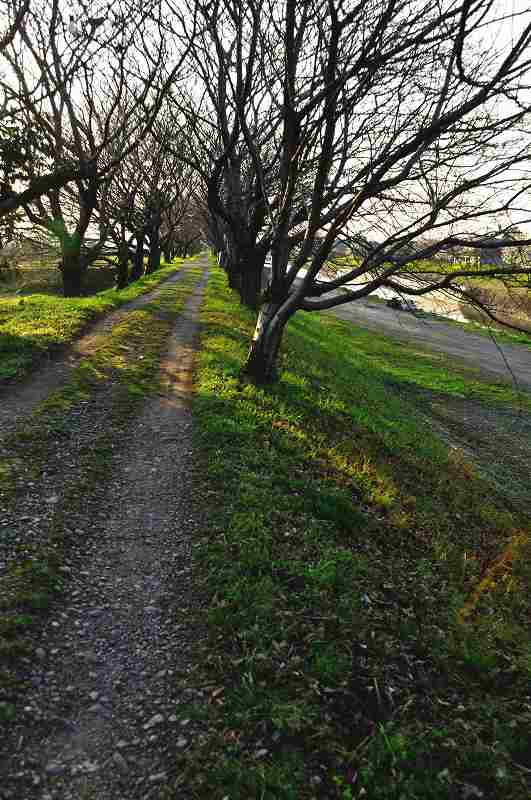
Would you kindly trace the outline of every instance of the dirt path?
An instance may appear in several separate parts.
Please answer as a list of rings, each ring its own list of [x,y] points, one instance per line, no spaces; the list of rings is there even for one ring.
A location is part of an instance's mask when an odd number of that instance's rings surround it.
[[[0,763],[2,800],[37,798],[41,800],[129,800],[159,797],[167,784],[177,782],[176,755],[184,753],[201,730],[184,709],[191,703],[197,708],[204,702],[200,692],[186,688],[186,675],[193,669],[192,646],[201,634],[189,623],[189,613],[201,600],[191,581],[193,542],[202,524],[198,511],[191,505],[192,421],[188,405],[197,332],[197,314],[207,274],[205,259],[203,276],[187,301],[172,334],[161,365],[163,390],[160,396],[148,400],[112,458],[112,478],[100,493],[87,497],[84,511],[74,513],[71,520],[80,544],[66,569],[70,575],[66,597],[47,617],[34,664],[28,665],[24,712],[11,729]],[[92,421],[81,422],[89,429],[105,417],[96,402]]]
[[[47,612],[36,648],[23,666],[24,704],[0,746],[0,800],[150,800],[163,797],[168,786],[177,786],[174,797],[190,800],[181,782],[177,762],[204,735],[199,719],[208,691],[189,688],[186,683],[194,668],[194,647],[202,633],[191,624],[192,612],[202,600],[193,580],[193,547],[201,533],[201,514],[192,499],[192,419],[188,405],[197,328],[197,314],[206,277],[207,260],[199,261],[204,271],[175,326],[161,365],[162,393],[148,400],[125,432],[112,415],[110,393],[101,392],[76,418],[75,436],[63,442],[59,430],[49,474],[36,478],[59,509],[63,499],[55,486],[61,471],[82,470],[81,449],[107,437],[112,451],[109,481],[87,491],[81,508],[64,509],[75,544],[62,569],[68,577],[66,595]],[[430,408],[431,417],[440,421],[441,433],[453,425],[448,442],[463,441],[462,431],[455,430],[456,410]],[[44,519],[40,500],[16,522],[39,531]],[[486,461],[496,457],[496,443],[487,424],[483,431]],[[526,455],[522,443],[514,458],[524,480]],[[23,400],[25,413],[39,401],[31,392]],[[51,364],[52,372],[48,392],[62,385]],[[463,403],[462,419],[481,411]],[[101,323],[101,331],[109,329],[118,316],[114,314]],[[94,330],[81,348],[94,346]],[[507,429],[507,448],[515,431]],[[153,295],[138,299],[147,304]],[[128,313],[121,308],[120,320]],[[45,513],[53,514],[53,504]]]
[[[97,345],[98,336],[109,331],[131,311],[145,306],[160,292],[163,287],[181,280],[190,265],[196,262],[185,262],[177,271],[151,291],[138,297],[90,325],[88,331],[69,346],[56,358],[52,357],[45,361],[26,379],[19,383],[6,385],[0,388],[0,439],[18,419],[30,413],[36,405],[64,384],[81,359],[91,354]]]

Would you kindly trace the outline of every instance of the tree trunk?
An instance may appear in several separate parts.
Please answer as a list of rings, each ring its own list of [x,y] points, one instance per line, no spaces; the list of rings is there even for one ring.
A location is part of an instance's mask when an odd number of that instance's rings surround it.
[[[133,265],[129,279],[130,282],[140,279],[144,273],[144,252],[145,234],[143,230],[137,233],[136,238],[137,242]]]
[[[227,274],[228,284],[231,289],[239,292],[241,287],[240,259],[238,257],[238,252],[233,242],[228,241],[223,253],[222,266]]]
[[[231,289],[239,292],[241,285],[241,275],[238,269],[238,263],[230,251],[224,250],[221,264],[227,275],[228,284]]]
[[[264,269],[265,254],[252,250],[247,253],[245,260],[240,262],[241,283],[240,290],[240,299],[242,304],[253,310],[257,310],[259,306],[260,301],[263,267]]]
[[[171,263],[173,257],[171,248],[169,247],[165,247],[164,250],[164,259],[167,264]]]
[[[287,319],[280,316],[278,312],[280,307],[278,302],[270,301],[261,307],[258,316],[252,342],[242,374],[255,384],[259,385],[274,382],[277,378],[277,372],[276,368],[279,349]]]
[[[62,254],[62,258],[58,265],[62,275],[63,291],[64,297],[75,297],[83,294],[84,281],[87,269],[87,264],[86,260],[82,255],[79,247],[75,248],[70,246]]]
[[[229,287],[239,292],[241,303],[252,310],[258,310],[260,303],[262,276],[266,253],[255,245],[233,240],[228,248],[222,251],[219,261],[227,272]]]
[[[148,218],[149,220],[147,230],[149,238],[149,250],[146,274],[150,274],[159,269],[161,258],[161,239],[160,232],[162,219],[159,198],[154,198],[148,205]]]
[[[125,288],[128,283],[129,247],[125,243],[120,249],[118,261],[116,286],[117,290]]]
[[[159,225],[153,225],[150,231],[150,245],[146,273],[149,274],[160,268],[161,253],[160,236]]]
[[[241,273],[236,270],[233,264],[228,263],[225,268],[227,275],[228,280],[228,284],[231,289],[239,292],[241,287]]]
[[[153,240],[150,244],[150,248],[148,258],[148,263],[146,273],[150,274],[160,268],[161,254],[161,249],[159,244],[157,241],[153,242]]]

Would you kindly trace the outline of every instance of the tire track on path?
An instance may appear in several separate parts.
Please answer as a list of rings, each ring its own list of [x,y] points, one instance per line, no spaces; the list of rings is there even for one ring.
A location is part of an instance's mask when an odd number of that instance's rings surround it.
[[[32,410],[50,394],[60,388],[68,379],[81,360],[94,352],[97,347],[99,336],[107,333],[124,319],[130,311],[144,307],[154,299],[166,286],[180,281],[191,266],[198,262],[188,261],[182,264],[179,269],[150,292],[140,295],[135,299],[89,324],[89,330],[71,344],[55,359],[51,356],[24,380],[19,383],[12,384],[0,389],[0,440],[4,437],[20,419],[30,414]]]
[[[158,797],[167,783],[177,779],[174,762],[202,732],[185,707],[205,703],[201,691],[187,688],[186,677],[193,669],[193,646],[202,634],[191,625],[191,611],[202,601],[192,582],[192,551],[202,520],[192,505],[192,420],[189,405],[198,328],[197,316],[207,275],[205,260],[200,262],[205,272],[188,299],[173,330],[161,366],[162,392],[148,400],[128,430],[127,439],[113,457],[113,471],[98,513],[106,521],[80,548],[64,602],[47,617],[38,663],[31,671],[24,717],[10,735],[10,752],[3,757],[3,770],[10,776],[0,787],[1,799],[36,798],[43,800],[132,800]]]

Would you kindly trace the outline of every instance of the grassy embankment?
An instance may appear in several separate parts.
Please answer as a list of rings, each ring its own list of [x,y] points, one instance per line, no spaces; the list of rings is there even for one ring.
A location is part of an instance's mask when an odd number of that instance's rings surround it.
[[[191,265],[179,282],[163,285],[148,304],[127,314],[111,331],[99,335],[92,355],[81,360],[64,386],[52,394],[2,442],[0,453],[0,508],[3,512],[0,530],[0,557],[7,553],[7,568],[0,578],[0,724],[17,716],[17,704],[24,699],[24,685],[20,670],[20,657],[32,660],[43,618],[52,603],[60,598],[72,569],[80,569],[79,550],[98,526],[97,511],[113,465],[113,456],[127,432],[127,427],[145,397],[160,391],[159,364],[171,329],[202,271]],[[58,494],[51,514],[45,502],[52,486]],[[167,268],[142,285],[149,289],[168,272]],[[29,531],[33,515],[37,518],[38,537]],[[83,525],[81,540],[77,526]],[[107,400],[100,404],[99,398],[107,396]]]
[[[134,299],[139,295],[150,291],[178,268],[183,259],[176,259],[170,264],[164,265],[154,273],[139,280],[122,290],[108,289],[92,296],[79,298],[66,298],[52,294],[30,294],[22,297],[8,294],[2,295],[0,285],[0,383],[20,377],[28,373],[42,355],[73,340],[91,320]]]
[[[470,277],[464,280],[466,287],[482,302],[494,310],[501,320],[526,330],[531,330],[531,285],[527,276],[510,276],[510,289],[502,280]],[[460,303],[460,310],[468,321],[463,323],[448,319],[448,323],[459,327],[465,331],[496,339],[500,342],[526,345],[531,348],[531,335],[496,323],[481,311],[466,303]],[[405,267],[403,276],[421,274],[436,275],[440,278],[454,271],[467,268],[466,264],[451,264],[440,261],[420,261]],[[337,257],[330,265],[331,271],[357,266],[358,260],[351,257]],[[385,300],[374,295],[367,298],[372,302],[384,304]]]
[[[531,768],[531,675],[529,521],[484,482],[465,458],[436,439],[416,411],[416,393],[430,391],[442,398],[470,396],[489,405],[519,402],[511,388],[488,384],[442,367],[441,360],[355,328],[336,319],[299,313],[286,332],[279,384],[262,390],[240,382],[238,376],[252,329],[252,318],[224,288],[224,277],[217,272],[211,278],[202,313],[202,343],[196,379],[195,411],[202,505],[207,504],[209,522],[198,551],[198,571],[210,593],[208,616],[210,639],[201,656],[204,666],[192,679],[211,693],[204,738],[182,757],[182,774],[171,796],[180,797],[181,786],[194,786],[194,797],[221,800],[330,798],[378,800],[442,800],[446,798],[529,799]]]

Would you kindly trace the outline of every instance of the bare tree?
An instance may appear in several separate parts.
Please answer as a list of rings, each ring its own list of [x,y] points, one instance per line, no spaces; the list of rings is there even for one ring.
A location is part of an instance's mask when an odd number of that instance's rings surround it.
[[[175,256],[185,257],[191,254],[196,248],[201,239],[201,229],[202,223],[201,210],[195,200],[197,181],[197,176],[189,175],[187,180],[180,179],[176,186],[174,201],[165,210],[162,216],[161,233],[161,244],[165,261],[169,263]]]
[[[70,181],[87,177],[91,167],[84,163],[63,164],[50,170],[50,164],[42,160],[42,148],[36,147],[39,136],[34,126],[24,127],[20,108],[9,107],[8,102],[12,97],[10,74],[11,70],[8,66],[7,82],[10,88],[6,92],[5,74],[0,84],[0,162],[2,173],[0,177],[0,218],[11,217],[16,210],[29,203],[51,190],[58,190]],[[0,53],[12,43],[17,33],[22,30],[30,8],[30,0],[3,0],[0,6],[1,16],[8,22],[0,40]],[[22,182],[26,185],[22,188],[14,187]],[[29,165],[32,177],[27,174]],[[37,83],[33,90],[37,93]]]
[[[277,160],[277,174],[261,182],[265,216],[261,235],[270,243],[272,269],[245,370],[252,381],[272,380],[284,326],[298,309],[319,310],[358,300],[385,285],[404,295],[418,295],[444,287],[466,298],[458,279],[472,273],[489,276],[503,272],[528,273],[529,267],[494,265],[454,271],[430,280],[413,265],[459,244],[485,250],[514,245],[512,214],[522,209],[521,199],[529,187],[529,79],[531,34],[530,11],[512,17],[516,23],[511,37],[510,17],[496,18],[496,5],[488,0],[420,0],[400,5],[392,0],[355,3],[344,0],[313,0],[303,3],[247,0],[243,5],[260,18],[260,59],[270,116],[279,122],[269,139]],[[328,283],[321,279],[321,271],[340,237],[349,239],[354,253],[350,268]],[[246,146],[258,178],[268,174],[271,162],[246,134],[243,119],[227,150]],[[234,72],[244,71],[245,50],[239,51],[236,37]]]
[[[163,0],[152,0],[141,4],[133,0],[119,0],[110,10],[106,3],[80,3],[80,17],[74,18],[68,6],[59,0],[35,0],[20,26],[18,39],[13,41],[3,54],[9,73],[1,82],[7,99],[8,116],[39,133],[39,158],[29,159],[26,166],[27,189],[4,198],[6,208],[22,200],[24,209],[32,222],[56,233],[61,247],[61,266],[65,295],[81,292],[87,261],[83,243],[98,204],[98,191],[106,175],[143,140],[156,119],[168,87],[177,79],[185,54],[173,33],[167,30],[165,15],[168,10]],[[72,202],[72,194],[76,195],[77,213]],[[66,190],[60,188],[70,181],[72,185]]]
[[[144,258],[147,254],[147,273],[159,268],[162,252],[168,263],[176,255],[185,254],[195,240],[200,237],[199,224],[196,224],[195,200],[198,178],[193,169],[176,156],[184,142],[183,134],[164,110],[152,129],[135,150],[122,159],[102,189],[95,218],[114,244],[113,254],[118,256],[118,286],[123,286],[130,280],[137,280],[144,272]],[[133,265],[130,275],[128,265],[131,260]],[[105,249],[107,256],[110,252],[108,245]]]
[[[199,25],[191,44],[189,61],[193,79],[186,92],[183,87],[171,95],[180,115],[186,120],[189,145],[184,155],[197,171],[207,191],[206,198],[211,224],[231,286],[239,291],[243,303],[255,309],[258,304],[264,263],[270,244],[264,225],[267,205],[266,197],[275,169],[275,151],[269,144],[272,133],[278,123],[278,115],[272,107],[267,89],[270,77],[264,73],[260,44],[263,25],[268,23],[263,0],[244,2],[237,0],[215,0],[207,2],[197,2]],[[255,152],[260,153],[260,160],[253,157]]]
[[[30,0],[3,0],[0,4],[0,13],[6,24],[4,28],[0,33],[0,52],[11,43],[24,21],[24,18],[30,7]]]

